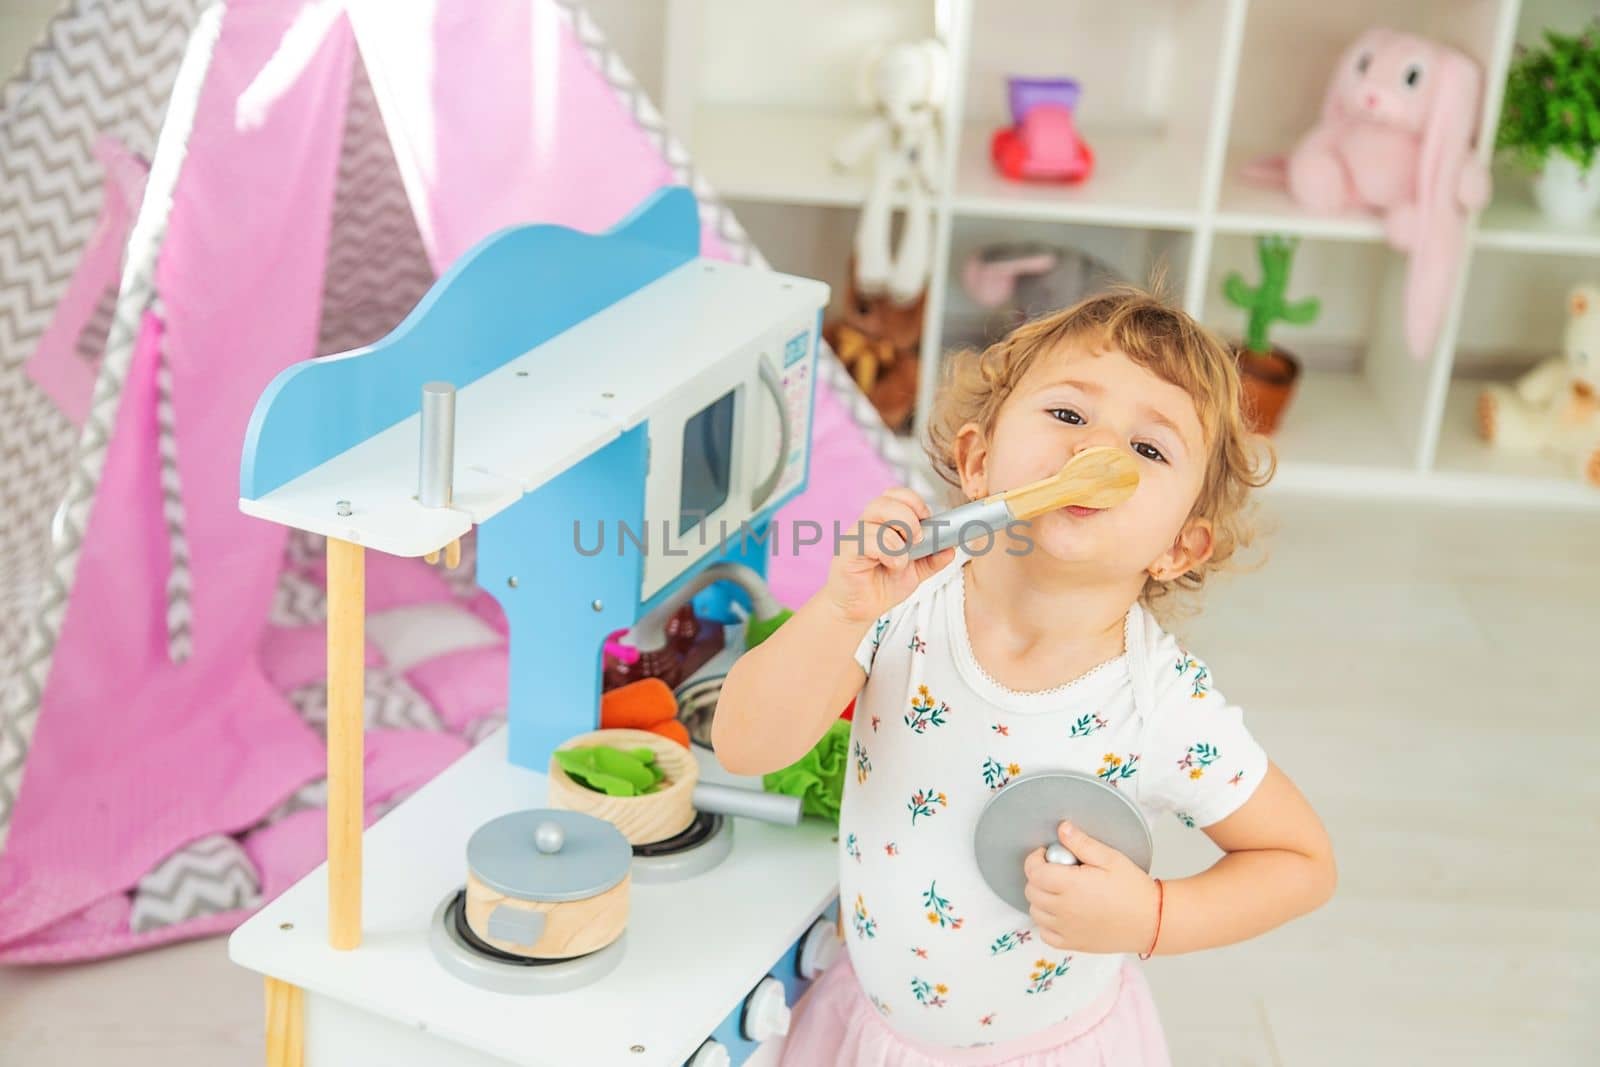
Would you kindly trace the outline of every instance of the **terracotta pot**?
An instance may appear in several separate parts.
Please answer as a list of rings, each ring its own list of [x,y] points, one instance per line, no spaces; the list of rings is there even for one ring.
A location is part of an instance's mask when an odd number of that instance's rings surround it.
[[[1271,353],[1258,353],[1242,347],[1235,352],[1241,379],[1245,418],[1253,431],[1270,435],[1275,431],[1295,389],[1300,372],[1298,359],[1275,345]]]

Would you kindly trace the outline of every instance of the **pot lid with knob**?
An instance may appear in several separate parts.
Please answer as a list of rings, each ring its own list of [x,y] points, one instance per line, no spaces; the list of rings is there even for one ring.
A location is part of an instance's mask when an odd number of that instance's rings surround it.
[[[629,873],[632,861],[632,848],[626,837],[611,823],[580,812],[558,809],[531,809],[503,815],[484,824],[472,835],[467,846],[467,860],[470,873],[491,890],[523,901],[568,902],[594,897],[618,885]]]

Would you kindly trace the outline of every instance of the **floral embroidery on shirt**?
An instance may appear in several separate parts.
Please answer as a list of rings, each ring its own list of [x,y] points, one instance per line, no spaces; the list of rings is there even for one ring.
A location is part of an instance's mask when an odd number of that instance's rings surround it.
[[[846,852],[859,863],[861,859],[861,853],[855,833],[849,833],[846,839]]]
[[[911,651],[915,653],[925,653],[927,646],[927,641],[921,637],[919,633],[914,632],[909,642],[908,646]]]
[[[948,987],[943,984],[931,984],[922,979],[913,977],[911,981],[912,992],[917,1001],[925,1006],[943,1006],[948,1002],[943,998],[948,992]]]
[[[1074,722],[1071,728],[1069,736],[1073,738],[1087,737],[1103,729],[1108,725],[1108,721],[1097,714],[1085,714]]]
[[[991,724],[991,730],[1002,736],[1009,736],[1009,727],[1003,724],[997,724]]]
[[[1185,756],[1177,762],[1178,768],[1188,770],[1190,779],[1199,779],[1203,774],[1204,768],[1214,762],[1220,755],[1215,746],[1208,743],[1197,743],[1189,747]]]
[[[889,616],[886,614],[878,619],[875,624],[874,631],[871,642],[871,646],[875,654],[878,649],[883,636],[890,624]]]
[[[997,1013],[991,1013],[980,1018],[980,1025],[985,1026],[991,1026]]]
[[[1032,935],[1030,930],[1023,929],[1004,933],[993,942],[990,947],[991,956],[996,955],[1013,950],[1030,941]]]
[[[1009,783],[1012,778],[1021,773],[1021,768],[1017,763],[1013,762],[1003,765],[991,757],[986,757],[982,766],[982,774],[984,782],[991,790],[999,789]]]
[[[1207,667],[1186,652],[1180,652],[1176,665],[1176,671],[1180,678],[1192,670],[1196,673],[1191,684],[1192,690],[1190,695],[1194,698],[1201,698],[1209,689],[1209,673]]]
[[[861,742],[857,740],[854,745],[854,752],[858,782],[863,785],[867,780],[872,768],[870,757]]]
[[[869,999],[880,1014],[885,1015],[890,1014],[891,1009],[885,1004],[874,994],[870,994]]]
[[[923,905],[930,909],[927,913],[928,921],[943,928],[960,929],[965,920],[956,916],[949,900],[939,895],[936,890],[936,881],[923,893]]]
[[[1178,820],[1185,826],[1191,829],[1196,828],[1196,822],[1192,816],[1185,812],[1177,811],[1175,814]]]
[[[898,855],[898,850],[895,842],[888,842],[885,846],[886,855],[892,857]]]
[[[881,722],[881,718],[874,714],[871,718],[871,727],[874,732],[878,731]]]
[[[929,726],[941,726],[946,724],[946,716],[950,710],[947,704],[941,701],[936,702],[926,685],[919,685],[918,696],[912,700],[911,710],[906,713],[904,721],[917,734],[925,734]]]
[[[1125,760],[1113,753],[1108,753],[1103,756],[1103,765],[1097,773],[1096,777],[1115,787],[1122,781],[1131,778],[1137,773],[1136,764],[1139,758],[1138,754],[1130,754]]]
[[[1244,771],[1240,770],[1231,778],[1229,780],[1228,785],[1237,786],[1242,780],[1244,776]]]
[[[876,935],[876,921],[871,918],[864,904],[863,897],[858,893],[855,903],[852,922],[859,938],[866,939],[873,939]]]
[[[1069,969],[1072,956],[1067,956],[1057,964],[1044,959],[1036,960],[1030,978],[1032,986],[1025,991],[1029,994],[1042,993],[1052,988],[1054,978],[1066,974]]]
[[[911,950],[912,954],[923,960],[928,959],[928,952],[925,948],[913,947]]]
[[[929,790],[920,790],[912,795],[908,808],[911,813],[911,821],[914,826],[918,815],[929,816],[935,814],[938,806],[947,806],[948,802],[945,793]]]

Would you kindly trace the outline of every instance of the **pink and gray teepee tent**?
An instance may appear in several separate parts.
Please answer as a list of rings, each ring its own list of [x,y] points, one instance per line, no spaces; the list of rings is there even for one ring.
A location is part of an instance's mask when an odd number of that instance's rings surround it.
[[[238,457],[249,412],[266,382],[291,362],[371,343],[397,324],[441,271],[482,236],[511,223],[550,222],[593,232],[610,227],[659,186],[689,185],[700,200],[705,255],[763,262],[578,4],[556,0],[415,0],[75,0],[53,23],[0,108],[0,673],[0,963],[87,958],[228,929],[322,859],[323,685],[321,545],[238,512]],[[459,572],[374,554],[368,564],[368,818],[374,818],[459,755],[504,713],[505,624],[471,579],[470,544]],[[825,354],[817,393],[811,487],[780,518],[848,521],[883,486],[915,478],[890,462],[885,429],[837,362]],[[828,559],[817,552],[772,560],[774,592],[795,604],[819,585]]]

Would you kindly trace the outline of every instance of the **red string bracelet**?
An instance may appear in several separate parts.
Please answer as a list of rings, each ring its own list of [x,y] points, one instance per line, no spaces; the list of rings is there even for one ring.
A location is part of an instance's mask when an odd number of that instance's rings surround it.
[[[1141,961],[1150,959],[1156,948],[1161,930],[1164,908],[1164,882],[1158,878],[1154,880],[1158,888],[1158,904],[1157,927],[1149,949],[1138,956]]]

